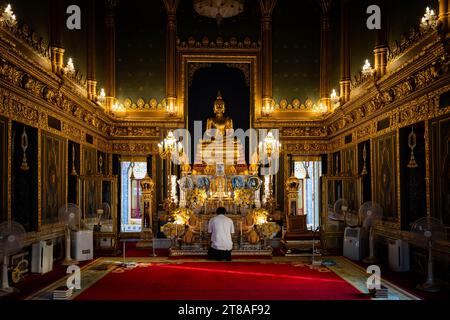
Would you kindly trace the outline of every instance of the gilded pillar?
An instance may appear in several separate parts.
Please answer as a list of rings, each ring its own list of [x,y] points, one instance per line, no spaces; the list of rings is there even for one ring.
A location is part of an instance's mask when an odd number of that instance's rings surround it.
[[[276,5],[277,0],[260,0],[261,16],[261,53],[262,75],[262,100],[263,106],[267,106],[272,104],[273,95],[272,72],[273,67],[272,50],[272,14],[274,9]]]
[[[86,1],[87,7],[87,85],[88,99],[95,101],[97,96],[96,66],[95,62],[96,60],[96,30],[95,26],[96,8],[96,1],[90,1]]]
[[[321,0],[320,3],[322,8],[321,25],[321,39],[320,62],[320,95],[321,103],[325,105],[329,111],[331,108],[330,93],[331,95],[330,83],[331,65],[332,61],[331,56],[331,35],[330,16],[330,12],[332,0]]]
[[[375,64],[374,66],[376,74],[380,77],[385,76],[387,69],[388,41],[387,18],[387,12],[385,0],[378,0],[377,3],[381,10],[381,29],[377,31],[376,36],[376,40],[374,52]]]
[[[425,157],[426,175],[425,179],[426,185],[426,204],[427,216],[431,217],[431,161],[432,163],[431,154],[431,149],[430,142],[431,144],[430,135],[430,125],[429,121],[425,121],[425,131],[424,135],[425,145]]]
[[[176,16],[179,0],[164,0],[164,2],[167,14],[166,46],[166,92],[167,104],[172,107],[177,105],[177,89],[176,82],[177,84],[176,69],[176,44],[177,22],[177,16]]]
[[[7,221],[11,221],[12,219],[12,191],[13,193],[12,186],[12,156],[13,158],[12,151],[13,153],[12,144],[13,146],[12,137],[12,121],[10,118],[7,123],[8,128],[7,131],[7,138],[8,142],[7,149],[7,184]],[[40,159],[40,154],[38,156]]]
[[[340,45],[341,53],[340,84],[340,92],[341,102],[344,103],[348,102],[350,100],[351,80],[350,55],[350,9],[349,0],[341,0],[341,15],[340,19],[341,31],[341,41]]]
[[[115,9],[117,4],[117,0],[105,0],[106,14],[105,20],[106,26],[106,82],[105,86],[106,100],[106,112],[110,112],[112,107],[115,102],[116,95],[115,90]]]
[[[449,10],[450,6],[450,0],[439,0],[439,27],[440,31],[444,34],[447,34],[449,30],[450,22],[450,14]]]
[[[51,53],[52,71],[55,73],[59,73],[64,67],[64,50],[62,38],[62,29],[64,26],[63,20],[64,16],[63,4],[63,0],[50,0],[50,47]]]

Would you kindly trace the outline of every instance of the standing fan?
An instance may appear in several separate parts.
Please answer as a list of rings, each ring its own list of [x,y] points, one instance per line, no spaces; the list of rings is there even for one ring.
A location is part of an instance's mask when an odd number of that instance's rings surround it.
[[[333,210],[329,215],[329,219],[331,220],[344,222],[345,221],[345,217],[347,213],[349,206],[348,201],[344,199],[340,199],[335,202]]]
[[[442,222],[434,218],[429,217],[425,217],[420,219],[413,223],[412,228],[412,232],[420,235],[422,240],[426,241],[426,245],[428,249],[428,257],[427,278],[426,282],[417,286],[419,290],[430,292],[437,292],[440,290],[439,286],[435,283],[433,269],[433,263],[432,252],[434,241],[446,240],[446,234],[445,227]]]
[[[21,224],[14,222],[5,222],[0,225],[0,257],[2,260],[2,284],[0,292],[8,294],[12,293],[17,292],[17,289],[9,287],[8,272],[8,261],[10,256],[20,251],[23,247],[23,243],[26,233],[25,229]]]
[[[363,228],[369,231],[369,256],[363,260],[364,263],[373,264],[377,262],[374,252],[374,232],[373,227],[376,221],[380,220],[383,215],[383,210],[381,206],[377,203],[373,202],[366,202],[360,207],[359,214],[360,219],[363,223]]]
[[[73,204],[67,204],[59,209],[58,216],[60,223],[64,224],[65,228],[65,249],[66,255],[62,265],[68,266],[79,263],[77,261],[72,259],[71,254],[71,231],[78,231],[80,225],[81,211],[77,205]]]

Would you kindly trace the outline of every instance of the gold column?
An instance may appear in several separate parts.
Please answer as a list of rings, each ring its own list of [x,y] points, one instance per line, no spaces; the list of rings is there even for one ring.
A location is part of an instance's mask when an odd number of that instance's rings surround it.
[[[88,6],[87,11],[88,20],[87,41],[87,85],[88,99],[95,101],[97,96],[96,66],[96,30],[95,26],[96,8],[96,1],[87,1]]]
[[[350,53],[350,11],[349,0],[341,0],[341,65],[340,90],[341,103],[345,103],[350,100],[351,86]]]
[[[38,232],[41,231],[42,223],[42,140],[41,138],[42,134],[42,130],[38,127]]]
[[[166,46],[166,91],[167,103],[172,106],[177,105],[177,90],[176,63],[176,44],[177,22],[177,18],[176,14],[178,5],[180,0],[164,0],[164,2],[167,14]]]
[[[7,184],[7,221],[11,221],[12,219],[12,165],[12,121],[10,118],[8,121],[8,127],[7,132],[8,138],[7,154],[8,152],[7,159],[7,175],[8,179]]]
[[[106,77],[105,94],[106,92],[105,110],[107,113],[111,112],[112,107],[115,102],[116,95],[115,88],[115,9],[117,4],[117,0],[105,0],[106,10],[106,15],[105,19],[106,27]]]
[[[439,28],[442,33],[447,34],[450,23],[450,15],[449,11],[450,5],[450,0],[439,0]]]
[[[273,67],[272,50],[272,14],[278,0],[260,0],[261,16],[261,44],[262,84],[262,98],[263,106],[269,105],[272,103],[273,95],[272,72]]]
[[[321,0],[320,3],[322,8],[321,25],[321,40],[320,63],[320,97],[321,101],[327,108],[327,110],[331,110],[331,103],[330,96],[331,92],[330,88],[331,58],[331,37],[330,16],[331,0]]]
[[[429,121],[425,121],[425,131],[424,135],[425,145],[425,161],[426,171],[425,175],[426,191],[426,200],[427,216],[431,217],[431,159],[430,136],[430,128]]]
[[[63,0],[50,0],[50,43],[51,53],[52,71],[55,73],[60,73],[64,67],[64,51],[62,37],[62,29],[64,26],[63,17],[64,19]]]
[[[385,2],[385,0],[378,0],[378,4],[381,9],[381,29],[377,30],[376,37],[376,41],[374,51],[374,60],[375,62],[374,67],[376,74],[380,77],[385,76],[387,69],[388,40],[387,23],[387,12]]]
[[[396,128],[396,152],[395,157],[397,174],[396,175],[396,192],[397,210],[396,215],[397,217],[398,229],[401,229],[402,217],[402,213],[401,192],[401,178],[400,174],[401,170],[400,157],[401,152],[400,143],[401,143],[400,138],[400,128]]]

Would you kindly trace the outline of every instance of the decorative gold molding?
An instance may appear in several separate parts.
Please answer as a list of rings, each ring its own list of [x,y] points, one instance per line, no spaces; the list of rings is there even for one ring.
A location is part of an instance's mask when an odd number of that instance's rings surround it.
[[[320,127],[307,126],[303,127],[294,127],[296,128],[289,127],[285,127],[281,129],[281,137],[284,138],[293,137],[297,138],[304,137],[322,137],[327,138],[328,134],[326,127]]]
[[[208,68],[212,67],[212,63],[199,62],[195,62],[193,63],[189,63],[188,66],[188,86],[191,87],[193,83],[194,76],[195,74],[199,69]]]
[[[290,142],[286,142],[286,143],[283,147],[283,152],[284,152],[288,154],[305,154],[305,153],[310,155],[315,154],[323,154],[327,152],[328,150],[328,143],[325,141],[303,141],[299,143],[295,142],[294,143]]]
[[[275,110],[282,112],[282,111],[311,112],[318,112],[317,110],[318,102],[316,103],[312,100],[308,98],[303,102],[298,98],[294,98],[290,103],[287,98],[282,98],[278,102],[274,102],[274,106]]]
[[[418,26],[412,26],[407,33],[403,33],[400,40],[393,41],[389,47],[388,56],[388,62],[392,62],[394,60],[399,58],[400,56],[409,51],[414,47],[418,45],[428,36],[434,33],[438,33],[433,29],[422,29]]]
[[[117,153],[123,155],[147,155],[152,154],[157,155],[158,153],[157,142],[141,142],[119,141],[115,141],[112,146],[112,152]]]
[[[144,110],[148,110],[165,112],[166,110],[167,105],[167,101],[165,98],[162,100],[158,102],[157,98],[152,98],[147,101],[143,98],[139,98],[135,101],[134,101],[130,98],[126,98],[123,102],[123,106],[128,110],[140,111]]]
[[[160,130],[158,128],[154,127],[131,126],[126,126],[128,127],[114,127],[111,131],[111,137],[148,137],[159,138],[160,134]]]
[[[178,50],[189,49],[216,49],[231,50],[249,49],[258,50],[260,47],[260,42],[255,42],[249,37],[245,37],[241,42],[235,37],[231,37],[228,41],[224,41],[223,37],[219,37],[215,40],[211,40],[206,36],[201,39],[201,41],[197,40],[192,36],[185,41],[180,40],[180,38],[177,38],[177,46]]]

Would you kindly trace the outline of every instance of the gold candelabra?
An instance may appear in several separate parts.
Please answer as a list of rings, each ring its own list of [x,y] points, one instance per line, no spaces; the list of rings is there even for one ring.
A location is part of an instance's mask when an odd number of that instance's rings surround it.
[[[267,135],[264,139],[259,145],[260,153],[260,159],[263,159],[265,155],[268,161],[269,169],[268,175],[269,179],[269,183],[268,194],[266,198],[266,205],[269,212],[273,212],[275,204],[275,200],[273,196],[273,182],[272,177],[274,173],[272,166],[274,158],[278,158],[281,150],[281,144],[277,138],[276,139],[272,131],[269,131]]]
[[[181,142],[176,139],[172,131],[169,131],[167,137],[162,140],[158,145],[158,151],[161,158],[167,161],[168,179],[168,184],[167,182],[168,190],[167,195],[166,204],[169,204],[169,208],[174,207],[171,205],[174,201],[174,196],[172,188],[172,157],[175,156],[181,157],[183,153],[183,147]]]

